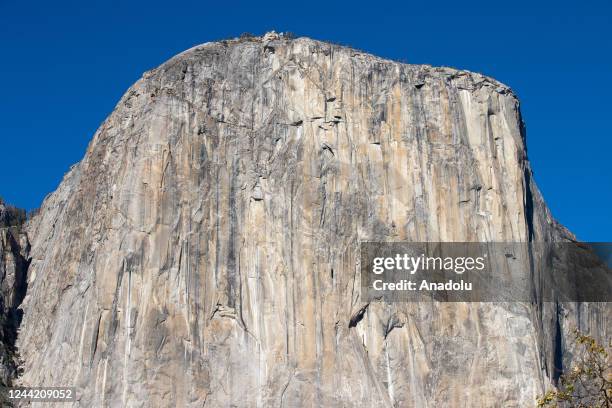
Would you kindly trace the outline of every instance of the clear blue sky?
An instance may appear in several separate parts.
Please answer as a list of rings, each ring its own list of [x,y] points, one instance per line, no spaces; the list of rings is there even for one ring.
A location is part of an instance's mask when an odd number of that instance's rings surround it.
[[[38,207],[45,195],[54,190],[71,164],[80,160],[95,130],[113,108],[125,90],[147,70],[153,68],[175,54],[197,44],[249,32],[260,34],[272,29],[350,45],[381,56],[416,63],[450,66],[485,73],[511,86],[519,95],[528,132],[528,151],[537,182],[555,217],[577,234],[580,239],[590,241],[612,241],[612,102],[612,2],[470,1],[369,2],[305,1],[262,2],[214,1],[46,1],[0,0],[0,165],[0,195],[13,204],[30,209]]]

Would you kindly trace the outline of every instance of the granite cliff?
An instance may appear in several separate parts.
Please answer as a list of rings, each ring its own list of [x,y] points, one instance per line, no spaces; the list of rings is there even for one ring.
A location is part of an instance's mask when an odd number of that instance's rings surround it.
[[[20,385],[77,386],[79,406],[344,407],[531,407],[537,395],[551,387],[571,356],[567,340],[571,325],[608,340],[609,311],[605,305],[542,303],[369,303],[359,298],[359,241],[547,241],[575,239],[554,221],[532,179],[518,99],[510,88],[488,77],[456,69],[400,64],[348,48],[303,38],[293,39],[271,33],[265,36],[209,43],[190,49],[144,75],[130,88],[95,134],[82,161],[71,168],[56,191],[46,198],[38,215],[26,224],[31,245],[23,319],[17,341],[23,364]]]

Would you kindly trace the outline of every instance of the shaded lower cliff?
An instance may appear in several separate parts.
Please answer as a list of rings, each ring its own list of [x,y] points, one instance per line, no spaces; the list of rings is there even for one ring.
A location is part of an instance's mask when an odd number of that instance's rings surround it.
[[[26,218],[24,211],[7,205],[0,198],[0,401],[5,404],[5,388],[13,385],[13,381],[18,374],[19,362],[19,356],[15,345],[19,327],[22,317],[22,312],[19,308],[27,290],[27,278],[29,243],[24,230]]]

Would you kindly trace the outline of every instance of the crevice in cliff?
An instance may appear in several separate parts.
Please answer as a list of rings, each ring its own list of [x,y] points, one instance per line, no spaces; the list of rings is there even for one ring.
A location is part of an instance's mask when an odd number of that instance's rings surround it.
[[[398,328],[403,328],[404,326],[404,322],[400,320],[399,316],[393,315],[388,319],[388,320],[383,333],[385,341],[389,335],[394,329]]]
[[[322,143],[321,145],[321,149],[324,151],[328,151],[332,156],[333,158],[335,155],[334,151],[332,147],[326,143]]]
[[[284,397],[291,383],[291,382],[295,375],[295,368],[290,374],[288,379],[282,390],[280,398],[280,407],[283,407],[284,405]]]
[[[349,321],[349,328],[353,328],[357,326],[357,325],[363,318],[370,304],[368,303],[367,303],[359,309],[356,313],[352,315]]]
[[[531,172],[529,168],[525,168],[524,172],[525,188],[525,212],[526,222],[528,230],[528,236],[529,242],[533,241],[534,235],[534,203],[531,182]]]
[[[555,326],[554,351],[554,365],[552,375],[552,379],[556,386],[558,385],[560,378],[563,373],[563,358],[562,335],[562,331],[560,319],[562,314],[561,307],[558,303],[556,307],[555,321],[556,319]]]

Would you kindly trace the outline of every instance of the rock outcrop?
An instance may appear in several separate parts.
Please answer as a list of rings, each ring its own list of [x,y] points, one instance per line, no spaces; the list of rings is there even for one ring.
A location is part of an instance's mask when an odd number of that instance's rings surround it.
[[[401,64],[348,48],[302,38],[291,39],[271,33],[264,37],[208,43],[188,50],[146,74],[132,86],[94,136],[82,161],[73,167],[28,226],[32,260],[18,344],[24,363],[20,385],[76,386],[80,406],[181,406],[494,407],[526,407],[553,382],[565,363],[567,330],[573,325],[607,339],[609,310],[600,305],[525,303],[368,303],[359,297],[359,241],[545,241],[574,238],[555,223],[532,180],[517,96],[505,85],[482,75],[454,69]]]
[[[5,389],[13,385],[13,380],[18,372],[19,358],[15,345],[19,325],[21,321],[22,312],[19,308],[27,289],[27,272],[29,264],[28,254],[29,246],[27,237],[23,229],[26,218],[25,211],[6,205],[0,198],[0,404],[7,404]]]

